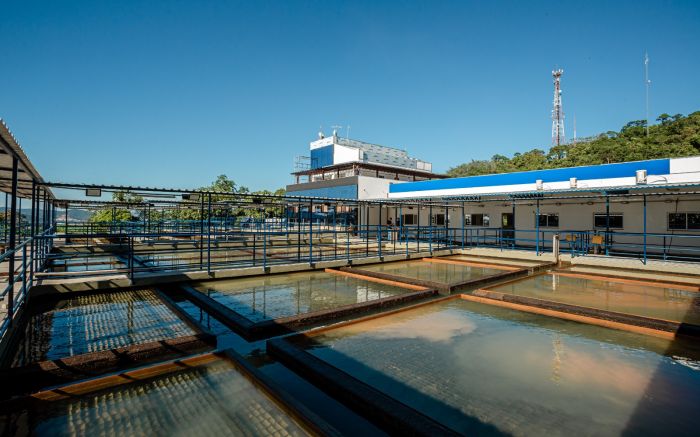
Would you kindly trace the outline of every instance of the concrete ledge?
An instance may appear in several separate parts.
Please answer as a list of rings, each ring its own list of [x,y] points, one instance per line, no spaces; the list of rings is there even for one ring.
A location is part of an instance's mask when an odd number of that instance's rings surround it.
[[[450,429],[406,405],[345,373],[308,353],[294,346],[287,339],[275,339],[267,342],[267,353],[329,394],[352,409],[370,420],[389,434],[394,435],[454,436],[460,435]]]
[[[43,361],[25,366],[0,370],[0,384],[3,388],[2,395],[4,397],[31,392],[43,387],[77,380],[129,367],[151,363],[165,359],[184,356],[210,349],[216,346],[216,337],[205,333],[139,344],[103,351],[95,352],[54,360]]]
[[[200,292],[188,286],[183,286],[169,291],[177,293],[182,293],[185,297],[204,309],[218,319],[228,327],[249,341],[254,341],[275,336],[296,332],[302,327],[329,320],[333,320],[355,314],[368,312],[375,309],[388,308],[430,297],[435,295],[436,291],[432,289],[411,292],[370,301],[336,307],[331,309],[311,312],[297,315],[258,322],[253,322],[235,311]]]
[[[700,338],[700,326],[610,311],[555,302],[498,292],[485,289],[473,291],[472,295],[480,299],[475,300],[481,303],[492,304],[496,302],[510,303],[509,308],[529,312],[535,312],[539,314],[627,331],[667,338],[672,338],[678,335]],[[470,295],[462,295],[464,299],[471,300]],[[540,309],[546,311],[537,311],[532,309]]]
[[[306,271],[310,270],[310,266],[309,263],[295,263],[293,264],[276,264],[268,266],[268,273],[272,274],[279,273],[293,272]]]
[[[334,267],[347,266],[348,264],[348,260],[346,259],[344,260],[321,261],[314,263],[314,268],[317,269],[333,268]]]
[[[554,262],[554,255],[551,253],[540,253],[540,255],[533,251],[524,250],[476,247],[471,248],[456,249],[454,253],[475,256],[483,256],[497,258],[505,258],[525,260],[544,262]]]

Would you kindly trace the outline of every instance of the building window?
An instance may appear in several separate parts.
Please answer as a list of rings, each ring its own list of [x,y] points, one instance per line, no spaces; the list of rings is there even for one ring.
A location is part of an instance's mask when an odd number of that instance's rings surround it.
[[[402,216],[402,224],[405,225],[413,225],[417,224],[417,214],[405,214],[403,215]]]
[[[446,223],[445,214],[435,214],[432,218],[432,224],[438,226],[444,226]]]
[[[700,213],[668,213],[668,230],[700,230]]]
[[[623,229],[623,214],[609,214],[609,229]],[[594,228],[607,229],[607,217],[605,213],[595,213],[594,216]]]
[[[554,213],[550,214],[541,214],[537,216],[535,226],[537,226],[538,221],[540,227],[559,227],[559,219],[558,214]]]
[[[488,214],[465,214],[465,226],[481,226],[488,227],[489,225],[490,219]]]

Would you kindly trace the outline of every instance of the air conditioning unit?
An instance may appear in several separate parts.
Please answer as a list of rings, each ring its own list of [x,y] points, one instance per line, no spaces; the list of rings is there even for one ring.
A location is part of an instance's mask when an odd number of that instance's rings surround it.
[[[577,188],[577,178],[573,177],[569,180],[571,190]]]
[[[647,170],[637,170],[636,173],[636,184],[646,184],[647,182]]]
[[[536,179],[536,189],[539,191],[543,190],[543,180],[538,179],[537,181]]]

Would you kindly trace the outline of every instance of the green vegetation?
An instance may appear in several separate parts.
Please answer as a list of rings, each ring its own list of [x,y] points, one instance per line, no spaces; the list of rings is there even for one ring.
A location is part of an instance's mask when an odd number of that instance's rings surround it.
[[[548,152],[540,149],[533,149],[524,153],[517,153],[511,158],[501,155],[495,155],[489,160],[473,160],[450,169],[447,174],[452,177],[470,176],[488,174],[567,167],[652,159],[700,155],[700,110],[687,116],[662,114],[657,119],[658,124],[649,127],[649,136],[646,136],[646,122],[642,120],[629,122],[618,132],[610,131],[591,138],[580,140],[575,144],[568,144],[550,148]]]
[[[88,220],[93,223],[122,222],[143,220],[143,216],[145,203],[143,197],[124,191],[120,191],[112,193],[112,201],[126,204],[115,207],[107,206],[94,212]],[[226,200],[228,194],[277,195],[284,195],[286,189],[282,188],[273,192],[266,190],[251,192],[246,186],[239,186],[231,179],[224,175],[219,175],[212,184],[194,190],[218,193],[222,195],[212,194],[212,203]],[[250,207],[213,205],[211,217],[242,216],[259,218],[281,212],[281,207],[255,207],[254,197],[238,199],[244,203],[250,203]],[[202,215],[201,207],[189,205],[191,207],[171,208],[162,213],[154,213],[154,217],[172,220],[199,220]],[[205,206],[204,217],[208,215],[206,208],[207,201],[204,197]]]

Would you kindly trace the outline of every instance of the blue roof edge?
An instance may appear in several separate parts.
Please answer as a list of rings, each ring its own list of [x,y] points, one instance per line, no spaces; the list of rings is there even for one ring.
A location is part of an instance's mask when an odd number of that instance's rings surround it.
[[[473,188],[492,186],[515,185],[533,183],[540,179],[546,183],[567,181],[571,178],[576,178],[580,180],[599,179],[607,179],[634,176],[637,170],[646,170],[650,174],[670,174],[670,158],[596,165],[539,170],[509,173],[483,175],[436,180],[391,184],[389,188],[389,193],[403,193],[415,191],[422,191],[448,189]]]

